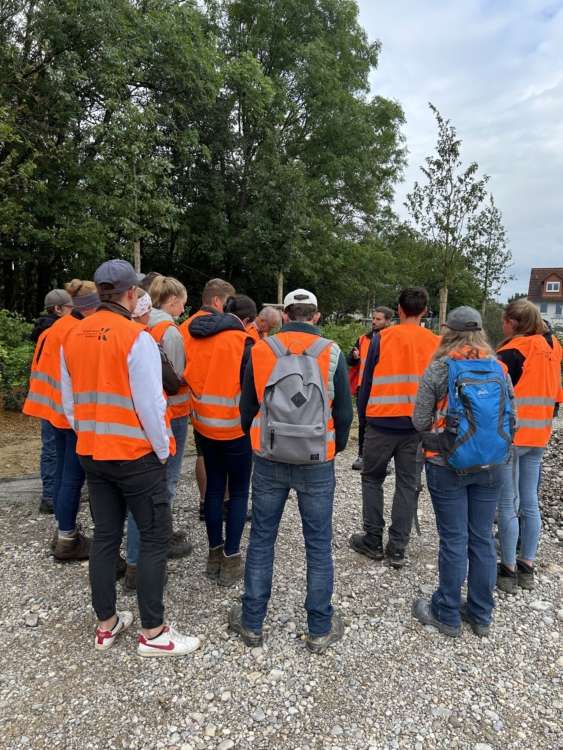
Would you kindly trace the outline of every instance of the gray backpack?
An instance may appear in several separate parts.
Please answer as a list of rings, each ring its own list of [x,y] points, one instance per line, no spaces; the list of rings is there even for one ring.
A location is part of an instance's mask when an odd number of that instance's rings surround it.
[[[291,353],[275,335],[264,340],[276,357],[276,363],[266,385],[260,410],[261,444],[258,455],[273,461],[294,464],[314,464],[327,461],[327,446],[329,439],[334,440],[334,435],[326,432],[331,413],[330,403],[334,396],[334,377],[340,352],[338,344],[320,337],[300,355]],[[324,384],[318,361],[320,354],[329,346],[331,347],[328,389]]]

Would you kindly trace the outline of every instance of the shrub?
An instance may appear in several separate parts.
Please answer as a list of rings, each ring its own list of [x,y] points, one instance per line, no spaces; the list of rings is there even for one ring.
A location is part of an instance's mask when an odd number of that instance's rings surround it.
[[[0,310],[0,394],[3,406],[6,410],[20,410],[27,392],[29,374],[34,347],[29,338],[32,326],[20,316],[7,310]]]
[[[369,329],[360,323],[349,323],[345,324],[327,323],[322,326],[322,335],[337,342],[345,356],[346,357],[356,342],[359,337]]]

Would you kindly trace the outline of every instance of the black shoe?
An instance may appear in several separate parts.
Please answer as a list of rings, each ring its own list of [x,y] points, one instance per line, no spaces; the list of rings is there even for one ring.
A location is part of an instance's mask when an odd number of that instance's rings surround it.
[[[503,564],[499,562],[497,569],[497,578],[496,585],[498,589],[510,594],[516,594],[518,585],[518,577],[516,571],[512,571]]]
[[[137,589],[137,565],[127,565],[123,583],[124,591],[127,592],[135,592]]]
[[[460,612],[461,618],[464,622],[468,623],[475,634],[480,637],[488,637],[490,633],[490,625],[481,624],[474,620],[469,614],[467,610],[467,600],[462,600],[460,608]]]
[[[260,647],[263,643],[263,638],[262,631],[253,631],[243,626],[242,621],[242,604],[235,604],[229,612],[228,621],[229,629],[240,635],[246,646],[253,647]]]
[[[331,625],[331,629],[328,634],[321,636],[307,635],[306,644],[309,651],[318,654],[324,653],[331,645],[342,639],[344,632],[344,624],[339,614],[335,612],[332,617]]]
[[[126,575],[127,565],[126,561],[120,554],[117,561],[116,572],[116,580],[122,578]]]
[[[359,455],[353,463],[351,468],[354,470],[361,471],[363,470],[363,457]]]
[[[522,588],[528,590],[533,590],[535,587],[534,568],[519,560],[517,562],[517,585]]]
[[[388,560],[390,566],[396,569],[400,569],[404,567],[406,563],[405,553],[404,550],[398,550],[391,548],[388,543],[385,549],[385,556]]]
[[[173,532],[172,539],[169,545],[167,557],[170,559],[177,559],[189,556],[193,551],[193,544],[186,540],[184,532],[177,531]]]
[[[381,539],[374,538],[373,544],[369,542],[367,535],[363,534],[353,534],[349,539],[349,546],[358,553],[375,560],[380,561],[384,559],[384,554],[383,545]]]
[[[39,513],[44,514],[54,514],[54,506],[52,498],[46,498],[42,497],[40,502],[39,509]]]
[[[450,626],[441,622],[433,615],[430,602],[424,599],[417,599],[413,602],[412,611],[412,615],[420,622],[424,625],[432,626],[438,629],[442,633],[450,637],[459,637],[461,632],[461,626]]]
[[[201,521],[205,521],[205,516],[204,501],[200,499],[199,506],[199,520]]]

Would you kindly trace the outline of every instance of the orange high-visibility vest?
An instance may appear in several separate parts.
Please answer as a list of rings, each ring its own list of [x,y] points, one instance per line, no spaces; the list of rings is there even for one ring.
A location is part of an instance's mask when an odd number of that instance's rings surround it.
[[[516,446],[537,447],[545,447],[551,435],[554,407],[560,392],[561,383],[556,374],[558,353],[552,349],[542,335],[516,336],[498,349],[499,352],[511,349],[519,351],[525,358],[521,377],[514,388],[517,412],[517,430],[513,441]],[[559,357],[559,369],[561,361]]]
[[[420,378],[428,365],[438,345],[438,338],[430,330],[411,324],[402,324],[384,329],[380,333],[380,345],[379,360],[374,369],[370,395],[366,410],[366,418],[412,417]]]
[[[193,341],[194,340],[189,331],[189,326],[194,319],[201,316],[213,314],[211,312],[204,310],[199,310],[179,325],[179,329],[184,339],[186,355],[187,360],[190,353],[190,348]]]
[[[369,350],[371,344],[372,338],[367,336],[367,334],[363,334],[359,339],[359,350],[360,358],[359,362],[358,383],[358,387],[361,387],[362,380]]]
[[[54,322],[52,326],[41,334],[37,342],[32,363],[29,391],[22,410],[24,414],[48,420],[53,426],[62,429],[71,429],[65,416],[62,405],[61,389],[60,350],[70,331],[81,322],[71,315],[65,315]]]
[[[167,401],[168,405],[167,410],[170,419],[188,416],[190,409],[190,396],[189,387],[186,385],[180,387],[177,394],[171,395],[166,394]],[[179,330],[178,326],[173,321],[162,321],[147,329],[159,345],[166,331],[170,326],[174,326]],[[184,352],[185,350],[185,341],[182,335],[184,343]]]
[[[553,344],[555,373],[554,374],[555,379],[559,386],[556,400],[559,404],[563,403],[563,387],[561,381],[561,364],[563,353],[563,349],[559,340],[554,334],[552,338]]]
[[[325,348],[318,357],[319,368],[329,397],[330,417],[326,425],[327,439],[327,460],[332,460],[335,455],[335,439],[334,422],[332,416],[332,406],[334,395],[334,376],[338,362],[339,350],[334,344]],[[258,402],[262,404],[266,386],[276,364],[277,360],[273,350],[262,340],[254,345],[251,351],[251,355],[255,388]],[[312,345],[317,338],[319,334],[293,331],[283,331],[274,335],[293,354],[301,354]],[[259,454],[262,449],[260,410],[253,420],[250,433],[253,451]]]
[[[77,434],[77,454],[91,456],[95,460],[135,460],[151,452],[153,448],[144,431],[134,407],[129,381],[128,357],[134,343],[143,330],[141,326],[121,315],[107,310],[101,310],[84,320],[70,333],[63,346],[66,364],[71,378],[74,404],[74,428]],[[168,422],[167,427],[170,440],[170,452],[174,452],[175,446]]]
[[[245,328],[247,334],[249,338],[250,338],[256,343],[262,339],[263,337],[258,330],[254,322],[248,324]]]
[[[188,361],[186,371],[186,379],[191,391],[192,409],[192,423],[196,431],[211,439],[218,440],[229,440],[243,437],[239,407],[241,392],[240,371],[245,345],[248,335],[246,331],[228,330],[209,337],[191,339]]]

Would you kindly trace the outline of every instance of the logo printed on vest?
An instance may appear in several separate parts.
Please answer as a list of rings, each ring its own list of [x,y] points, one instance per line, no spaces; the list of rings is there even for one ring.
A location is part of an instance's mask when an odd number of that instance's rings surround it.
[[[103,327],[99,330],[98,335],[98,340],[101,341],[106,341],[108,340],[107,335],[110,331],[112,329]]]

